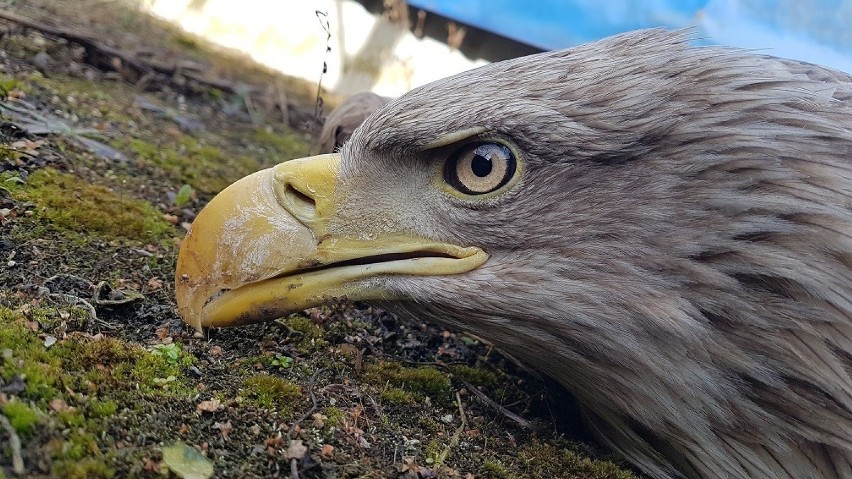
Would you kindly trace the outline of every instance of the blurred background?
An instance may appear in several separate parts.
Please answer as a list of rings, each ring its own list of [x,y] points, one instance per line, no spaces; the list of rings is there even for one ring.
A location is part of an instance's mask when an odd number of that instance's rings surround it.
[[[490,62],[542,51],[569,47],[633,29],[653,27],[694,28],[697,43],[719,44],[755,49],[768,54],[816,63],[852,72],[852,0],[533,0],[240,0],[146,0],[144,6],[156,15],[179,24],[182,28],[218,44],[244,52],[257,61],[289,75],[317,82],[325,57],[326,69],[322,85],[342,95],[368,90],[385,96],[398,96],[419,85]]]

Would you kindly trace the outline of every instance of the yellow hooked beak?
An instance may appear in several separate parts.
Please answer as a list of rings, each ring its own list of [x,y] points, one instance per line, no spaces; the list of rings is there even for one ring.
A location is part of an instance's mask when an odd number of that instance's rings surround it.
[[[335,191],[340,170],[340,155],[331,154],[289,161],[239,180],[221,192],[201,211],[181,246],[176,273],[176,297],[180,314],[184,320],[196,328],[233,326],[273,319],[326,302],[338,300],[393,300],[395,294],[363,279],[386,275],[447,275],[463,273],[479,267],[489,256],[478,247],[461,247],[400,233],[365,234],[366,240],[336,235],[326,229],[338,206]]]

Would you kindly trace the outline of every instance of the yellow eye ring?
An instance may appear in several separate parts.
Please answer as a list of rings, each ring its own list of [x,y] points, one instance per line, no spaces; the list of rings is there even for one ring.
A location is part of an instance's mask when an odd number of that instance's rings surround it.
[[[450,155],[444,165],[443,178],[446,183],[461,193],[472,196],[492,193],[502,188],[512,180],[517,170],[517,161],[512,150],[503,144],[491,141],[481,141],[465,144]]]

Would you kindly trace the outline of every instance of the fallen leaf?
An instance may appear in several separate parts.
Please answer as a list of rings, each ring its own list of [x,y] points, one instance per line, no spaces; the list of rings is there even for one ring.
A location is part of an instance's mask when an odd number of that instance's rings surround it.
[[[321,456],[326,457],[330,457],[332,456],[334,451],[334,447],[328,444],[324,444],[322,447],[320,452]]]
[[[233,430],[233,426],[230,420],[224,423],[216,422],[212,427],[219,430],[224,440],[227,440],[229,435]]]
[[[211,461],[200,453],[194,448],[189,446],[181,442],[179,442],[171,446],[163,448],[163,458],[162,463],[171,471],[178,476],[184,479],[207,479],[211,477],[214,471]]]
[[[68,411],[73,409],[67,405],[66,401],[61,398],[53,398],[49,403],[50,409],[56,412],[64,411]]]
[[[328,418],[328,417],[320,413],[315,413],[312,415],[313,421],[313,426],[319,428],[320,428],[324,427],[325,423],[325,422]]]
[[[207,412],[214,412],[221,408],[221,401],[215,398],[210,400],[200,402],[197,406],[197,411],[202,412],[200,411]]]
[[[149,458],[143,458],[143,470],[150,472],[158,472],[161,466],[160,463]]]
[[[170,326],[167,324],[162,326],[155,329],[155,333],[160,341],[164,340],[169,336],[170,332]]]
[[[210,351],[210,355],[215,356],[219,356],[223,354],[223,350],[220,346],[216,345],[215,345],[211,347]]]
[[[149,287],[155,290],[162,288],[163,284],[163,283],[160,279],[156,277],[153,277],[149,279],[147,283]]]
[[[288,459],[302,459],[306,455],[307,451],[307,447],[303,445],[302,440],[291,440],[284,456]]]

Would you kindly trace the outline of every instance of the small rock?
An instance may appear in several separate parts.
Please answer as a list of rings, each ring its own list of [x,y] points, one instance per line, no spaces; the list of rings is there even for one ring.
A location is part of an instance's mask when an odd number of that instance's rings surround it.
[[[57,342],[57,338],[51,335],[47,335],[45,338],[44,342],[44,346],[45,348],[49,348]]]
[[[44,51],[37,53],[33,58],[33,63],[38,69],[43,70],[49,67],[53,60],[51,56]]]

